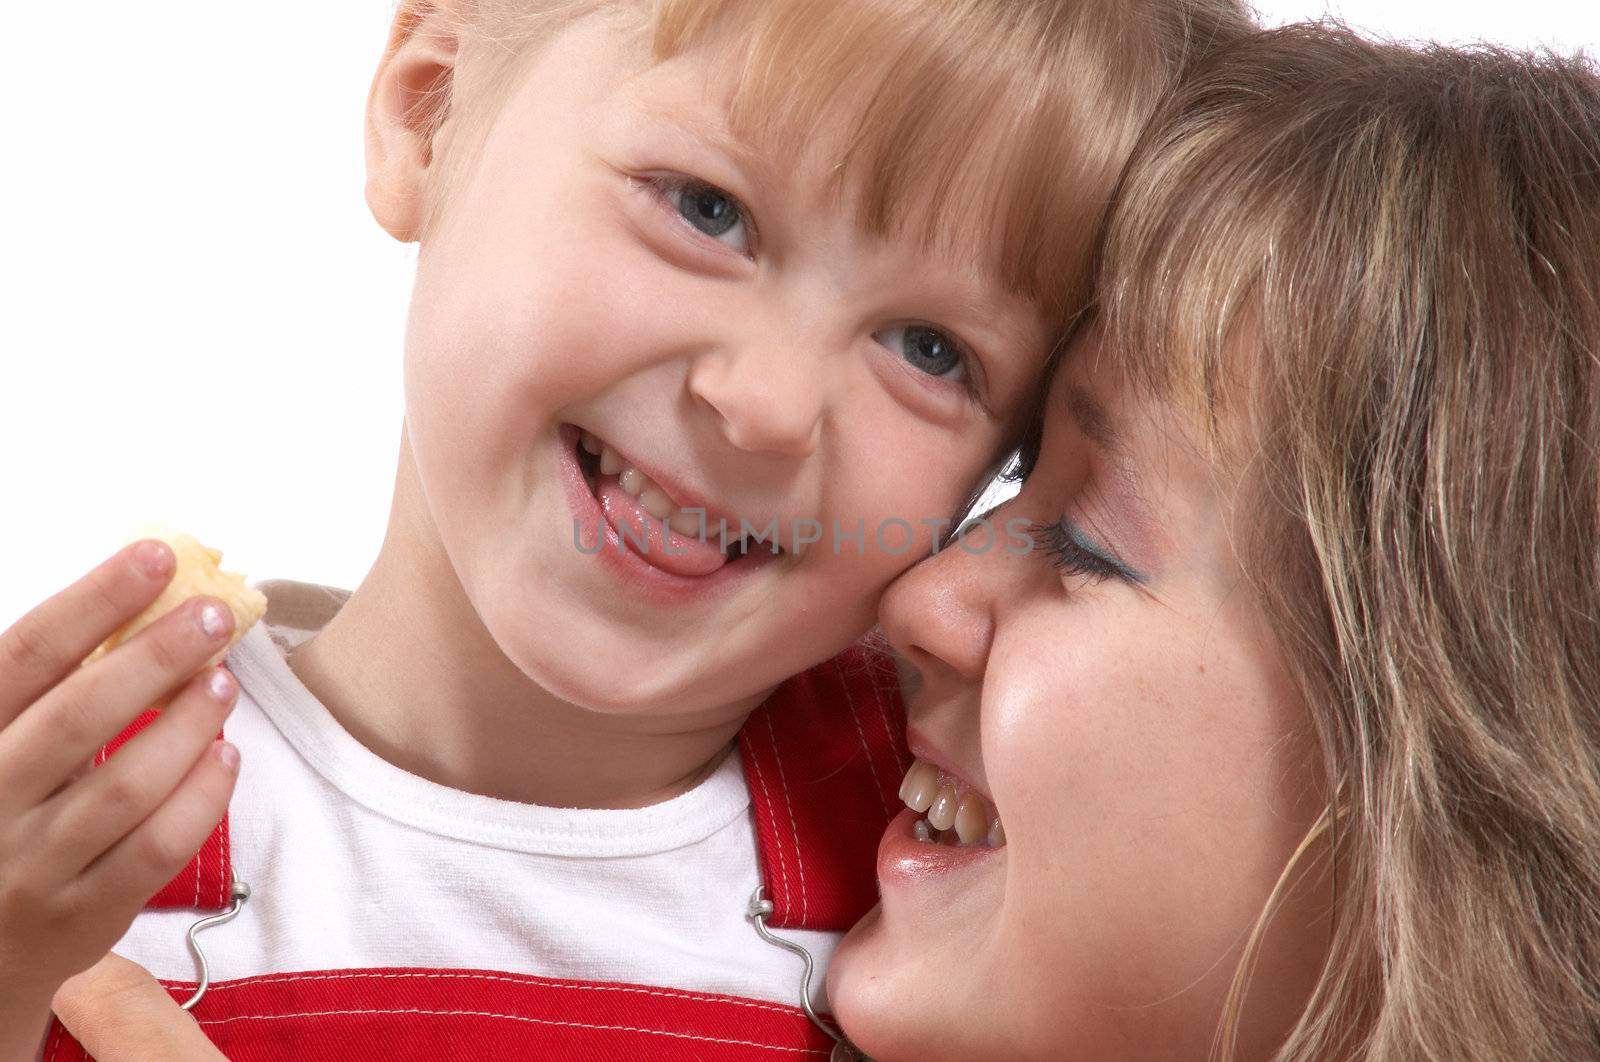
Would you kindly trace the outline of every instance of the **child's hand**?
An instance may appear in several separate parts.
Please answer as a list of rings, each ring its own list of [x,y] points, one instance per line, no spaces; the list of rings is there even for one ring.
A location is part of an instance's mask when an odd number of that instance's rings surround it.
[[[225,1056],[212,1045],[194,1022],[143,967],[110,953],[96,965],[67,981],[54,997],[53,1007],[63,1024],[97,1062],[145,1062],[151,1058],[172,1062],[226,1062]]]
[[[143,905],[193,857],[223,815],[236,778],[237,753],[215,738],[236,697],[237,685],[221,667],[197,672],[227,641],[234,625],[230,610],[210,597],[190,600],[89,666],[79,662],[111,633],[152,603],[172,576],[174,555],[164,543],[146,541],[128,547],[0,633],[0,1062],[38,1045],[53,993],[66,979],[95,963],[121,937]],[[164,707],[162,715],[99,768],[87,770],[97,751],[150,707]]]

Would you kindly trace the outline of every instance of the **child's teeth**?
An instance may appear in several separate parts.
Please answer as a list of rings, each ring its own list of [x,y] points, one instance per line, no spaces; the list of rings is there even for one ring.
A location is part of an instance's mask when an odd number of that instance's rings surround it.
[[[708,541],[706,522],[702,510],[681,510],[667,493],[641,471],[626,464],[622,456],[607,444],[584,431],[580,436],[583,447],[591,453],[599,453],[599,471],[602,476],[617,476],[617,483],[624,492],[638,500],[639,506],[651,519],[663,521],[681,536]],[[725,544],[730,559],[742,552],[730,541]]]
[[[667,522],[683,535],[698,535],[701,527],[699,513],[683,514],[668,495],[643,473],[634,468],[625,466],[620,456],[608,446],[602,445],[600,470],[603,475],[617,475],[620,488],[638,500],[640,506],[651,518]]]
[[[900,798],[912,809],[920,813],[928,810],[938,792],[937,777],[938,773],[936,768],[926,762],[918,761],[907,774],[900,790]]]
[[[676,506],[664,493],[653,487],[645,487],[638,494],[638,499],[641,507],[655,519],[665,519],[674,512]]]
[[[997,816],[987,832],[986,843],[991,848],[1005,847],[1006,842],[1005,831],[1001,820]]]
[[[640,507],[651,517],[658,520],[666,521],[678,515],[678,508],[668,495],[644,474],[633,468],[624,468],[618,478],[619,486],[628,494],[638,499]]]
[[[947,786],[940,789],[927,814],[927,820],[933,828],[941,831],[949,829],[953,825],[956,815],[956,797],[954,788]]]
[[[918,841],[929,842],[933,841],[932,830],[925,819],[918,819],[913,826],[913,835]]]
[[[989,825],[987,813],[982,799],[968,793],[960,799],[954,818],[954,824],[959,840],[964,844],[970,844],[985,837]]]
[[[698,513],[691,513],[680,510],[670,515],[668,522],[673,530],[684,536],[700,536],[702,516]]]

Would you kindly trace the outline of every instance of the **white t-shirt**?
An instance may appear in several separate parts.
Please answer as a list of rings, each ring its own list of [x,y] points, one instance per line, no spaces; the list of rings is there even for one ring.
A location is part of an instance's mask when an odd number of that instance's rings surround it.
[[[577,980],[633,982],[798,1004],[800,958],[761,940],[744,913],[760,878],[754,823],[740,758],[731,754],[709,779],[677,798],[640,810],[575,810],[522,804],[454,790],[400,770],[356,741],[296,677],[283,655],[329,619],[348,594],[308,584],[276,581],[260,585],[269,598],[269,615],[234,647],[226,662],[242,688],[224,735],[242,750],[241,772],[229,810],[234,877],[251,885],[251,897],[236,920],[198,935],[215,981],[279,972],[397,966],[486,969]],[[197,979],[184,934],[201,915],[189,910],[144,911],[114,949],[164,979]],[[841,933],[784,929],[781,934],[809,949],[818,962],[813,998],[825,1008],[820,975]]]

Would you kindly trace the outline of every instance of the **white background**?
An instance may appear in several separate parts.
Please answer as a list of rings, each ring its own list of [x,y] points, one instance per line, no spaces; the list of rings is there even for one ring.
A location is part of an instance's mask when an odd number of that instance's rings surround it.
[[[413,254],[378,229],[363,205],[362,116],[369,79],[385,39],[391,0],[279,0],[269,5],[190,0],[13,4],[6,17],[7,55],[0,82],[9,124],[0,157],[0,197],[6,213],[0,255],[0,627],[116,549],[140,521],[171,523],[226,551],[228,567],[259,578],[292,577],[353,587],[376,554],[386,518],[401,419],[401,342]],[[1344,0],[1268,0],[1257,6],[1269,24],[1333,12],[1361,27],[1400,37],[1598,50],[1600,6],[1588,0]]]

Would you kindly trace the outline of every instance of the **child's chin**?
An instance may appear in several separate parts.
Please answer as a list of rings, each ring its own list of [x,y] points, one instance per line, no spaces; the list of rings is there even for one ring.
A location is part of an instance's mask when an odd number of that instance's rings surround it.
[[[597,714],[619,716],[665,714],[705,707],[703,696],[697,700],[696,672],[669,674],[649,661],[638,660],[631,664],[617,662],[629,655],[626,645],[610,651],[593,641],[583,645],[567,644],[540,647],[516,663],[526,676],[542,689],[568,703]]]

